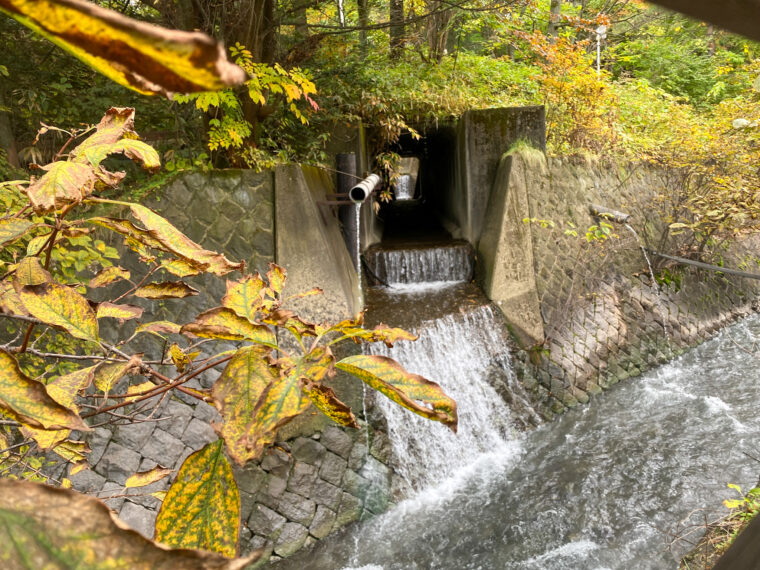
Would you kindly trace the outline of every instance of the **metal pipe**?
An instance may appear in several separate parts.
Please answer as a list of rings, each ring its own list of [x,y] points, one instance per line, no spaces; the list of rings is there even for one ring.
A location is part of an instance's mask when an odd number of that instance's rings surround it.
[[[622,224],[626,224],[630,222],[632,218],[632,215],[615,210],[592,204],[589,208],[591,215],[607,219],[607,220]]]
[[[349,197],[355,204],[360,204],[366,200],[371,194],[380,182],[381,178],[376,174],[370,174],[369,176],[351,188],[349,192]]]

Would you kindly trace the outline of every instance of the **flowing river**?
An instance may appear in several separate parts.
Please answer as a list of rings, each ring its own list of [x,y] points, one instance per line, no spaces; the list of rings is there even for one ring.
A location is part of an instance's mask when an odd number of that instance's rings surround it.
[[[484,569],[589,570],[598,569],[676,569],[679,557],[691,548],[685,539],[697,540],[701,522],[726,512],[721,500],[737,496],[726,484],[735,483],[747,490],[757,483],[760,466],[759,431],[760,365],[752,350],[760,338],[760,317],[749,317],[676,360],[617,386],[554,421],[527,432],[505,431],[499,439],[490,438],[486,449],[457,449],[456,437],[445,441],[457,467],[427,481],[416,494],[387,513],[319,543],[315,548],[280,563],[277,567],[303,570]],[[397,432],[396,444],[398,461],[425,461],[423,448],[407,458]],[[447,389],[459,379],[437,378],[435,371],[423,370]],[[392,354],[414,371],[414,354]],[[432,445],[433,465],[440,460],[440,446]],[[437,335],[442,335],[438,325],[422,324]],[[468,376],[464,384],[480,390]],[[460,453],[471,453],[465,462]],[[465,347],[469,339],[458,339]]]

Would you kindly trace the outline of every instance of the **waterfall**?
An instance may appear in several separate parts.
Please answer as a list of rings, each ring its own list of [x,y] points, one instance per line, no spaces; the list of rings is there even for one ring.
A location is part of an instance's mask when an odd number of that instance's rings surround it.
[[[373,273],[383,282],[390,285],[417,283],[444,282],[458,282],[470,280],[473,270],[473,254],[471,246],[466,243],[456,243],[445,246],[423,246],[404,248],[391,248],[375,247],[367,251],[365,257]]]
[[[436,382],[457,402],[459,421],[458,434],[454,433],[441,424],[414,415],[385,398],[378,397],[377,402],[386,417],[390,439],[394,444],[394,468],[416,490],[438,483],[466,466],[478,455],[503,446],[515,437],[515,415],[500,394],[507,391],[521,404],[520,409],[537,421],[522,387],[511,368],[509,351],[505,343],[504,328],[490,307],[486,305],[469,312],[453,314],[423,324],[419,331],[420,339],[415,342],[400,342],[390,349],[384,346],[370,345],[371,352],[394,358],[409,370]]]
[[[414,193],[415,189],[412,185],[412,177],[408,174],[401,174],[395,184],[395,196],[396,200],[412,200],[414,197]]]

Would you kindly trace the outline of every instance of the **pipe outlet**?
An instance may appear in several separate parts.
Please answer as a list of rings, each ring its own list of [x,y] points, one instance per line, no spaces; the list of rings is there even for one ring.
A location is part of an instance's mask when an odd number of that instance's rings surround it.
[[[589,208],[591,215],[599,217],[621,224],[626,224],[630,222],[633,217],[629,214],[597,205],[591,205]]]
[[[365,201],[370,195],[381,181],[381,177],[376,174],[370,174],[369,176],[351,188],[349,192],[349,198],[355,203],[359,204]]]

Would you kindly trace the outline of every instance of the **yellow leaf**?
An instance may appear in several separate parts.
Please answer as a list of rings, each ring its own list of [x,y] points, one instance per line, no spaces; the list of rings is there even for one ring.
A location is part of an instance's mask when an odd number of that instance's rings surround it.
[[[394,343],[400,340],[407,340],[412,341],[417,340],[418,336],[414,334],[399,328],[391,328],[381,324],[373,329],[354,328],[350,326],[340,327],[340,325],[331,328],[330,330],[337,330],[347,337],[352,339],[357,343],[361,340],[368,342],[384,342],[388,347],[392,347]]]
[[[426,418],[444,423],[456,433],[457,427],[457,414],[456,403],[444,393],[439,385],[418,375],[407,372],[402,366],[391,358],[375,355],[357,355],[348,357],[336,363],[336,367],[357,377],[398,404]]]
[[[123,362],[107,362],[97,365],[95,370],[94,383],[97,389],[107,394],[116,383],[123,377],[128,374],[138,371],[141,363],[141,359],[138,355],[134,355],[129,361]]]
[[[32,287],[25,287],[20,290],[19,295],[21,302],[29,314],[49,325],[62,328],[76,338],[97,342],[98,338],[98,326],[96,317],[94,312],[85,298],[71,288],[55,283],[45,283]]]
[[[147,471],[135,473],[126,479],[125,486],[127,488],[133,488],[146,486],[161,480],[170,475],[174,470],[157,466]]]
[[[86,197],[90,195],[94,189],[97,178],[92,168],[88,165],[65,161],[57,161],[42,167],[45,172],[43,176],[33,181],[25,191],[35,212],[40,213],[45,213],[60,209],[70,204],[78,204]],[[0,0],[1,7],[4,0]]]
[[[149,381],[148,381],[135,385],[129,386],[126,393],[129,395],[123,400],[126,402],[132,402],[141,396],[147,393],[156,388],[156,384]]]
[[[269,289],[268,293],[275,299],[279,299],[281,295],[283,288],[287,278],[287,273],[285,269],[271,262],[269,264],[269,270],[266,276],[269,283]]]
[[[66,478],[63,478],[61,482],[61,487],[64,489],[69,489],[72,487],[72,483],[70,479]]]
[[[138,227],[130,221],[118,218],[98,217],[93,217],[86,221],[109,229],[125,237],[125,243],[138,253],[142,253],[135,248],[135,243],[150,248],[168,252],[161,242],[147,231]]]
[[[8,281],[0,281],[0,311],[7,314],[12,314],[28,316],[29,314],[24,307],[18,294],[12,284]]]
[[[142,317],[143,309],[140,307],[132,305],[121,305],[104,302],[98,305],[96,314],[96,318],[100,319],[108,317],[118,319],[120,324],[127,320],[129,320]]]
[[[56,429],[71,429],[89,431],[90,429],[76,413],[54,400],[49,394],[43,384],[24,375],[21,371],[15,357],[0,349],[0,408],[15,419],[29,426],[51,430]]]
[[[53,430],[49,430],[27,426],[22,424],[20,430],[23,436],[26,438],[35,440],[41,450],[50,450],[70,436],[71,430],[67,429]]]
[[[16,266],[15,271],[15,283],[21,286],[34,286],[52,282],[52,278],[50,273],[44,269],[40,261],[39,257],[31,256],[23,258]]]
[[[184,260],[178,259],[173,260],[165,261],[161,263],[161,267],[179,278],[190,276],[194,276],[203,272],[199,265],[192,264]]]
[[[170,97],[172,93],[184,93],[219,90],[227,86],[242,84],[247,77],[244,71],[226,60],[223,47],[205,34],[167,29],[132,19],[94,4],[78,0],[0,0],[0,10],[54,43],[115,82],[144,94],[161,94]]]
[[[149,494],[160,501],[164,500],[167,494],[167,491],[156,491]]]
[[[237,281],[227,281],[226,286],[226,293],[222,300],[222,306],[232,310],[238,316],[246,319],[252,323],[256,322],[256,313],[262,307],[263,301],[263,292],[266,288],[266,284],[257,272],[255,275],[247,275]]]
[[[7,219],[0,220],[0,246],[10,243],[27,234],[36,225],[28,220],[9,218]]]
[[[79,441],[65,440],[54,447],[52,451],[68,461],[75,464],[85,462],[87,457],[86,454],[91,452],[89,445],[83,441]]]
[[[147,332],[163,338],[162,334],[179,334],[181,329],[180,325],[167,321],[154,321],[156,322],[147,323],[140,325],[136,328],[136,333]]]
[[[76,403],[77,394],[91,385],[95,377],[95,372],[99,365],[95,365],[77,370],[62,376],[57,377],[47,384],[47,391],[57,402],[75,412],[79,412]]]
[[[192,359],[181,349],[177,343],[172,343],[167,351],[178,372],[183,373],[192,362]]]
[[[230,560],[218,554],[194,550],[174,550],[145,538],[139,533],[124,527],[100,500],[77,492],[35,483],[1,478],[0,483],[0,557],[4,568],[30,570],[46,568],[120,568],[132,570],[241,570],[262,556],[260,551],[242,559]],[[209,510],[215,514],[213,507]]]
[[[73,476],[82,471],[89,468],[87,464],[85,463],[81,463],[72,466],[69,471],[69,477]]]
[[[271,429],[271,422],[265,425],[264,418],[256,417],[261,403],[265,398],[272,386],[280,380],[278,369],[269,363],[269,349],[259,346],[249,346],[237,351],[224,370],[212,389],[212,397],[220,411],[223,421],[220,428],[220,434],[224,439],[228,451],[234,460],[241,464],[257,457],[267,443],[254,444],[257,438],[263,438],[265,442],[274,440],[274,433],[266,434],[265,429]]]
[[[236,556],[240,519],[240,503],[238,490],[231,467],[224,454],[223,440],[217,440],[191,455],[186,459],[165,498],[156,520],[156,540],[175,548],[204,549],[230,557]]]
[[[200,314],[194,322],[183,326],[181,330],[182,334],[189,333],[204,338],[212,338],[230,340],[248,340],[269,346],[276,347],[277,343],[276,337],[269,327],[262,325],[257,325],[235,314],[232,310],[225,307],[218,307]]]
[[[120,280],[129,280],[131,276],[129,271],[117,266],[105,268],[91,279],[87,285],[91,288],[100,288],[111,284]]]
[[[172,253],[188,263],[199,266],[205,271],[213,273],[220,276],[236,270],[241,270],[246,266],[244,262],[235,263],[231,262],[222,254],[204,249],[181,232],[165,219],[147,207],[133,203],[99,199],[100,202],[116,204],[129,207],[133,215],[146,229],[154,238],[160,242],[165,250]]]
[[[306,381],[303,385],[303,390],[315,406],[327,416],[338,424],[354,428],[360,428],[350,408],[336,397],[334,391],[330,388],[320,384]]]
[[[179,281],[175,282],[170,282],[153,283],[149,283],[139,288],[133,292],[133,295],[143,298],[154,299],[185,298],[185,297],[197,295],[199,291],[183,282]]]

